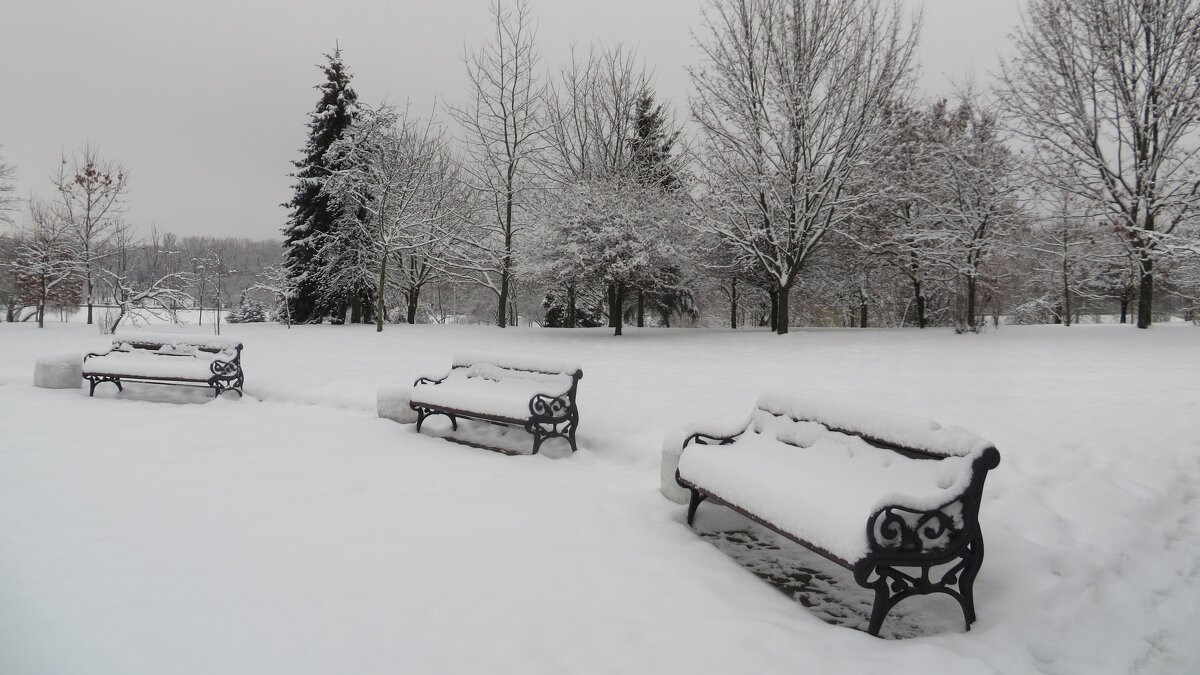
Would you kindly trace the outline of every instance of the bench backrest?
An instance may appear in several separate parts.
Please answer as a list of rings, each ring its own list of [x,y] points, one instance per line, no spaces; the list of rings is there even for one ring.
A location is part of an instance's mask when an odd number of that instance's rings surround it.
[[[225,353],[238,357],[243,347],[241,340],[232,337],[220,336],[177,334],[161,334],[134,332],[115,333],[112,340],[112,349],[118,351],[128,351],[137,350],[162,354],[185,355],[198,351],[214,354]]]
[[[789,420],[796,423],[815,423],[831,431],[859,438],[873,447],[892,451],[910,458],[935,460],[953,457],[978,457],[994,446],[991,442],[961,427],[955,426],[943,426],[934,421],[856,406],[852,407],[840,405],[812,397],[805,397],[771,392],[763,395],[757,403],[752,422],[765,416]],[[787,434],[786,427],[775,425],[776,433]]]
[[[454,358],[450,376],[470,378],[479,377],[491,380],[500,381],[507,379],[533,380],[546,383],[555,393],[568,392],[573,395],[577,386],[578,380],[582,378],[582,371],[577,365],[540,360],[473,355],[459,355]]]

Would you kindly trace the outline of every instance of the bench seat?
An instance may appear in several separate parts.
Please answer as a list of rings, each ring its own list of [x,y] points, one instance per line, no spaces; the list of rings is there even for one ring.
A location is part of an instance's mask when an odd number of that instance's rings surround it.
[[[241,396],[244,378],[240,360],[242,345],[239,340],[225,336],[124,332],[114,335],[110,350],[102,353],[92,353],[84,356],[82,376],[91,383],[89,395],[93,395],[97,385],[109,381],[122,390],[122,381],[131,381],[170,384],[187,384],[212,387],[218,395],[224,391],[235,391]]]
[[[458,418],[476,419],[506,426],[522,427],[533,436],[533,454],[537,453],[544,440],[553,437],[565,437],[574,453],[576,449],[575,433],[579,420],[575,397],[582,370],[574,366],[525,360],[521,361],[478,355],[463,355],[454,359],[451,370],[445,375],[437,378],[423,377],[416,380],[409,397],[410,407],[417,412],[417,431],[429,415],[439,414],[449,417],[456,431]],[[491,449],[512,454],[509,450],[485,446]]]
[[[971,461],[959,456],[937,461],[910,458],[872,446],[858,437],[833,431],[813,422],[794,422],[759,412],[755,425],[730,445],[692,445],[680,457],[679,474],[688,482],[802,538],[852,566],[870,553],[865,525],[873,513],[888,505],[899,504],[932,508],[951,500],[970,483]],[[776,439],[780,430],[800,435],[801,448]]]
[[[986,474],[999,464],[999,453],[990,442],[959,427],[942,427],[935,422],[831,404],[817,397],[793,397],[772,393],[763,396],[741,430],[711,433],[695,430],[667,437],[683,439],[680,453],[664,452],[664,462],[676,457],[675,481],[689,492],[687,523],[692,525],[699,505],[707,499],[727,507],[853,571],[856,582],[876,592],[868,632],[876,636],[888,611],[906,596],[943,592],[959,601],[968,630],[975,619],[973,583],[983,561],[983,540],[978,514]]]

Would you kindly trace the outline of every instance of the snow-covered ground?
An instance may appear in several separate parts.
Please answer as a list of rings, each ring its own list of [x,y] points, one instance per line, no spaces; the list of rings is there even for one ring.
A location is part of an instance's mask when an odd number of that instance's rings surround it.
[[[660,673],[1025,673],[1197,672],[1200,664],[1200,443],[1200,329],[1177,324],[1140,332],[1125,326],[1010,327],[970,337],[939,330],[799,330],[784,338],[760,331],[628,329],[621,339],[596,331],[389,325],[383,335],[361,326],[225,326],[245,341],[246,398],[211,400],[202,391],[131,384],[121,396],[106,384],[96,394],[32,388],[33,363],[39,355],[102,348],[109,341],[84,325],[0,326],[0,673],[306,673],[349,672]],[[865,602],[848,574],[712,505],[701,508],[695,533],[683,524],[683,508],[658,494],[658,458],[664,432],[683,423],[742,421],[763,389],[813,394],[962,425],[996,442],[1004,459],[989,479],[981,514],[988,554],[975,587],[979,621],[964,634],[957,605],[946,598],[918,598],[901,604],[884,625],[885,641],[829,621],[865,627]],[[456,352],[532,355],[581,363],[579,453],[568,458],[510,457],[449,443],[375,416],[376,389],[445,371]],[[808,570],[815,581],[794,600],[782,570]]]

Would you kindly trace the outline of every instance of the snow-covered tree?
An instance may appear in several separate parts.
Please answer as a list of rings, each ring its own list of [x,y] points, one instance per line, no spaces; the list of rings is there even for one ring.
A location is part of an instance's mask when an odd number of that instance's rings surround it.
[[[19,304],[35,306],[38,326],[43,328],[47,306],[72,306],[79,301],[81,272],[76,229],[72,221],[54,204],[32,198],[29,204],[30,213],[17,238],[14,259],[9,263],[14,273]]]
[[[369,275],[378,305],[375,312],[377,331],[382,331],[387,314],[385,298],[393,280],[394,267],[404,264],[404,256],[411,254],[429,263],[462,222],[462,206],[455,202],[460,193],[456,190],[457,172],[447,150],[446,136],[430,121],[419,121],[386,105],[376,110],[363,110],[357,123],[329,149],[331,165],[338,165],[322,182],[324,193],[346,214],[322,245],[323,249],[348,252],[323,273],[333,280],[366,281]],[[422,285],[427,277],[415,280]]]
[[[1021,188],[1015,156],[1002,141],[998,116],[982,106],[979,97],[967,94],[941,127],[945,135],[930,147],[932,163],[938,178],[922,196],[926,203],[925,223],[922,228],[924,237],[933,244],[939,263],[959,275],[965,287],[962,320],[968,330],[976,330],[979,284],[984,264],[1000,245],[1010,237],[1022,220],[1017,197]]]
[[[309,116],[308,135],[301,160],[294,162],[296,169],[292,176],[296,178],[293,197],[286,205],[291,211],[287,224],[283,227],[285,254],[284,268],[289,275],[294,292],[291,301],[290,314],[300,323],[319,322],[324,315],[345,310],[345,305],[331,307],[321,302],[322,296],[330,297],[328,280],[322,277],[322,271],[330,269],[321,262],[321,246],[339,221],[343,221],[345,216],[321,191],[321,180],[338,167],[330,166],[327,151],[353,123],[358,110],[358,97],[351,85],[351,77],[338,50],[327,56],[327,63],[321,67],[326,80],[316,87],[320,94],[316,107]],[[362,300],[356,293],[348,300],[357,307]]]
[[[69,157],[62,156],[58,172],[53,180],[61,203],[60,211],[73,227],[77,241],[75,254],[84,283],[85,297],[87,305],[87,323],[92,325],[98,263],[111,252],[110,247],[114,240],[124,234],[125,225],[122,220],[128,186],[129,172],[121,163],[101,158],[97,147],[89,144],[80,152]]]
[[[810,257],[818,250],[827,234],[842,228],[868,199],[870,186],[861,182],[868,161],[887,137],[887,103],[898,98],[908,82],[916,39],[916,26],[906,27],[897,7],[873,0],[713,0],[707,8],[700,46],[705,62],[690,72],[696,92],[690,106],[704,138],[700,161],[706,183],[704,228],[730,242],[746,260],[772,278],[777,296],[777,332],[788,332],[789,292]]]
[[[528,197],[536,187],[536,158],[542,148],[544,85],[538,74],[540,55],[535,45],[536,27],[526,0],[513,0],[510,7],[497,0],[491,6],[493,35],[489,41],[466,55],[465,62],[470,88],[468,102],[450,111],[462,130],[462,142],[470,160],[464,165],[472,188],[478,193],[482,212],[473,224],[469,236],[462,239],[457,265],[462,276],[494,292],[498,303],[496,318],[498,327],[507,326],[518,242],[523,233]]]
[[[639,288],[670,288],[678,281],[677,262],[685,257],[683,250],[682,222],[686,217],[683,197],[669,194],[656,187],[645,187],[625,178],[614,177],[580,182],[559,192],[556,197],[560,217],[549,238],[540,241],[539,258],[554,267],[555,272],[567,278],[566,288],[575,289],[591,285],[608,289],[608,310],[616,335],[622,335],[622,318],[630,292]]]
[[[1155,264],[1192,244],[1179,238],[1180,226],[1195,215],[1200,202],[1200,157],[1196,140],[1200,127],[1200,0],[1031,0],[1015,37],[1016,55],[1004,66],[1002,102],[1020,123],[1018,129],[1036,154],[1034,165],[1042,181],[1101,205],[1119,231],[1138,270],[1138,328],[1147,328],[1152,324]]]
[[[240,296],[238,305],[231,309],[226,316],[226,321],[231,324],[244,323],[254,323],[265,322],[267,319],[267,313],[265,308],[262,303],[252,297],[245,290]]]
[[[284,321],[290,330],[292,323],[290,311],[292,297],[295,291],[292,279],[284,268],[277,266],[265,266],[249,290],[263,291],[275,300],[275,307],[272,313],[275,321]]]

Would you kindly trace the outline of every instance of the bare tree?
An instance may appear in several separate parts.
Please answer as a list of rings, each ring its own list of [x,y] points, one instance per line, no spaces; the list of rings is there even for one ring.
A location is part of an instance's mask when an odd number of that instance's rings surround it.
[[[0,223],[12,224],[12,212],[16,210],[18,200],[15,195],[15,167],[0,161]]]
[[[916,22],[906,28],[896,5],[886,7],[878,0],[713,0],[705,12],[705,30],[700,42],[705,64],[690,71],[696,92],[690,105],[705,142],[700,162],[708,183],[706,228],[726,240],[749,262],[774,280],[778,315],[775,328],[782,334],[788,331],[789,290],[828,232],[840,230],[868,199],[870,186],[857,183],[870,157],[886,139],[886,104],[899,96],[909,79],[917,31]]]
[[[63,155],[58,172],[52,179],[59,194],[63,212],[72,224],[78,243],[77,255],[84,281],[88,312],[87,323],[93,324],[93,306],[95,298],[97,262],[107,254],[106,246],[122,233],[123,225],[121,218],[124,208],[124,200],[128,187],[128,171],[121,163],[101,158],[97,147],[90,144],[69,159]]]
[[[1087,199],[1097,199],[1118,229],[1139,272],[1138,328],[1148,328],[1152,322],[1155,261],[1176,249],[1175,230],[1200,204],[1200,163],[1195,133],[1200,125],[1200,0],[1032,0],[1015,37],[1017,55],[1003,68],[1004,102],[1021,123],[1018,129],[1035,148],[1042,181]]]
[[[461,274],[493,291],[497,297],[496,325],[503,327],[508,324],[508,312],[517,245],[523,226],[521,219],[527,193],[535,187],[535,158],[539,154],[544,123],[542,111],[545,87],[537,74],[541,56],[535,47],[536,27],[526,0],[514,0],[510,8],[495,0],[491,8],[494,33],[488,42],[467,54],[464,60],[471,89],[471,99],[464,105],[450,110],[463,131],[463,141],[470,159],[466,167],[472,186],[481,196],[486,205],[474,228],[474,234],[462,242]]]
[[[181,290],[188,281],[188,274],[181,272],[163,272],[153,276],[146,274],[153,266],[154,254],[150,251],[151,247],[134,240],[127,229],[122,229],[110,241],[110,254],[98,276],[105,284],[117,310],[115,316],[109,316],[103,328],[108,332],[114,332],[126,321],[135,323],[148,317],[178,323],[178,308],[193,304],[193,297]]]
[[[463,236],[471,199],[461,178],[461,165],[449,148],[444,136],[440,135],[431,138],[432,152],[426,159],[427,163],[419,197],[426,217],[413,221],[407,234],[408,244],[398,254],[396,273],[396,285],[406,305],[405,320],[410,324],[415,324],[422,291],[429,283],[448,278],[454,258],[454,252]]]

